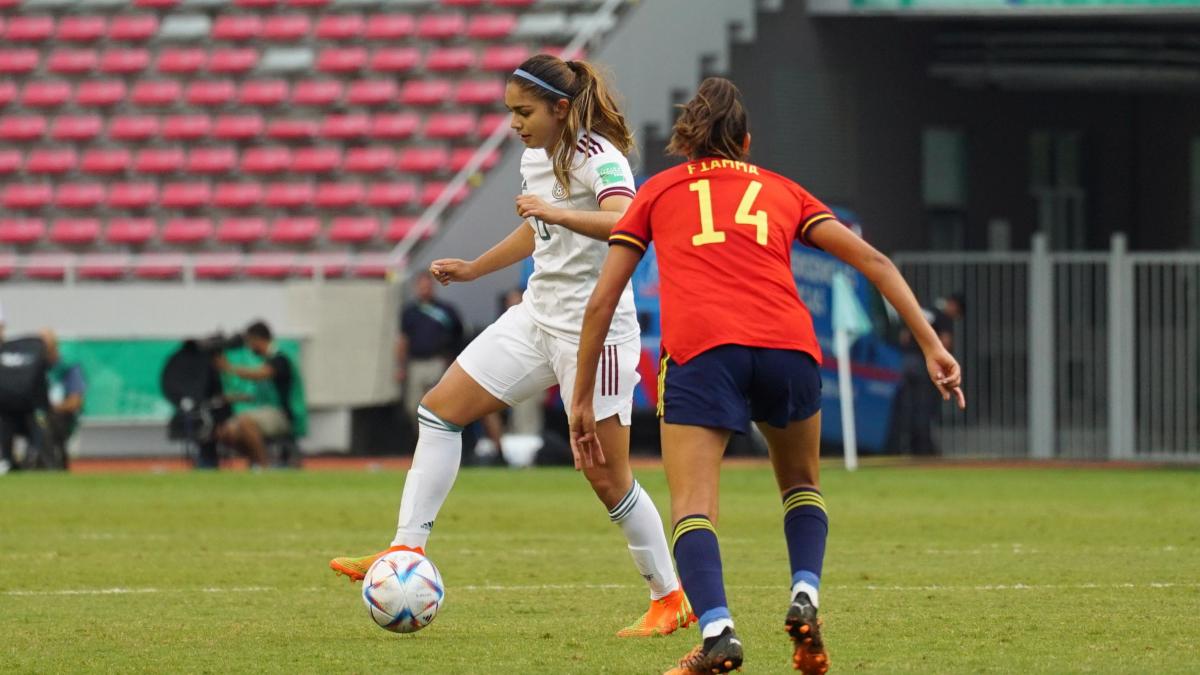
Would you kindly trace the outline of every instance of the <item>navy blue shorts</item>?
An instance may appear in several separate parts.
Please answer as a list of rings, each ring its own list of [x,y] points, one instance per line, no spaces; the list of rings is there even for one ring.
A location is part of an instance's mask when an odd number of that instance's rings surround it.
[[[660,365],[658,416],[668,423],[721,428],[747,434],[751,421],[764,422],[782,429],[791,422],[807,419],[821,409],[821,379],[818,365],[812,356],[802,351],[730,345],[722,345],[703,352],[682,365],[664,355]]]

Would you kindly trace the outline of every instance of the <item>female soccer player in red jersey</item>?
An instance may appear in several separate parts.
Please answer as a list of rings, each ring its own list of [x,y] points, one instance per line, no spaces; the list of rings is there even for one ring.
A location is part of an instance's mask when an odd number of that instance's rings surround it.
[[[700,622],[704,641],[668,673],[724,673],[739,667],[744,655],[726,602],[716,530],[720,460],[732,432],[746,433],[752,420],[766,437],[784,508],[784,529],[793,576],[785,627],[793,641],[793,667],[808,674],[825,673],[829,664],[817,616],[818,596],[828,522],[818,481],[820,425],[820,350],[809,313],[798,295],[789,263],[792,240],[823,249],[864,273],[898,311],[923,349],[931,379],[944,397],[964,406],[959,365],[941,344],[900,273],[890,260],[836,221],[830,210],[796,183],[746,161],[750,142],[747,115],[736,87],[726,79],[708,77],[678,118],[668,150],[690,161],[656,175],[643,186],[609,238],[610,251],[585,312],[578,358],[579,374],[570,409],[572,445],[577,467],[585,469],[607,461],[592,413],[593,383],[583,376],[594,374],[615,305],[649,243],[657,244],[661,296],[663,353],[658,380],[663,460],[671,495],[673,550],[681,580]]]

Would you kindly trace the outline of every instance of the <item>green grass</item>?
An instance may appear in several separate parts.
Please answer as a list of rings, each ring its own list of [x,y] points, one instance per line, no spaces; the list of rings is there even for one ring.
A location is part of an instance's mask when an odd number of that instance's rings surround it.
[[[188,672],[659,673],[698,640],[695,630],[654,640],[617,640],[612,633],[644,610],[645,592],[616,530],[579,476],[568,470],[464,470],[438,523],[431,552],[447,583],[447,603],[431,628],[407,637],[377,629],[365,612],[357,586],[335,577],[325,565],[333,555],[370,553],[390,541],[402,480],[400,473],[305,473],[157,475],[9,475],[0,480],[0,672]],[[833,521],[821,599],[835,672],[938,673],[1196,672],[1200,667],[1200,472],[1185,470],[1085,470],[876,468],[852,475],[829,469],[824,486]],[[785,673],[789,649],[781,629],[789,579],[777,496],[766,468],[728,468],[724,474],[720,533],[732,611],[747,648],[746,673]],[[668,503],[662,472],[642,470],[638,475],[662,509]]]

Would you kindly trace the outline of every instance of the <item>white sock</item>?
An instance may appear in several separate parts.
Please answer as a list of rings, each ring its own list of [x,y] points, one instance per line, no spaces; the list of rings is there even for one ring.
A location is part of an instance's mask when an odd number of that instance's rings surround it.
[[[819,598],[818,589],[806,582],[802,581],[799,581],[792,585],[791,597],[795,599],[796,593],[803,592],[807,594],[813,606],[819,608]]]
[[[418,406],[418,438],[411,467],[406,476],[400,505],[396,535],[391,546],[402,545],[424,549],[437,515],[454,483],[461,462],[462,446],[461,438],[462,428],[442,420],[423,406]]]
[[[619,525],[628,542],[628,547],[639,572],[648,583],[652,600],[664,597],[679,587],[660,516],[651,498],[635,480],[630,490],[609,513],[611,521]]]
[[[711,621],[702,628],[702,639],[705,639],[718,636],[727,628],[733,629],[734,624],[731,618],[722,618]]]

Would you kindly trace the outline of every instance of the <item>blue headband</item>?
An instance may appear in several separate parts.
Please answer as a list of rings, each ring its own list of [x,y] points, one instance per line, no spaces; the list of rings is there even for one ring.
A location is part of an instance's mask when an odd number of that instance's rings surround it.
[[[523,78],[551,92],[568,99],[572,99],[572,96],[552,86],[546,82],[532,74],[522,69],[517,68],[512,75]]]

